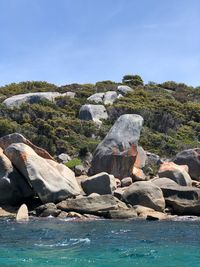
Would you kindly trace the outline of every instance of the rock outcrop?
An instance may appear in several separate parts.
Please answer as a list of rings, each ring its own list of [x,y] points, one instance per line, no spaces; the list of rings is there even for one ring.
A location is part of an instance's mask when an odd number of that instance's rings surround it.
[[[176,155],[174,162],[179,165],[187,165],[189,168],[189,175],[190,175],[192,179],[199,181],[200,181],[200,148],[193,148],[195,149],[190,149],[182,151]]]
[[[101,195],[112,194],[117,187],[115,179],[115,177],[104,172],[90,177],[80,182],[84,192],[88,195],[89,195],[92,193],[97,193]]]
[[[43,99],[50,100],[48,101],[54,102],[55,98],[59,97],[66,96],[73,98],[74,98],[74,94],[73,92],[69,92],[62,94],[58,92],[37,92],[33,93],[21,94],[10,97],[4,100],[3,103],[4,104],[8,107],[11,108],[15,107],[19,107],[21,104],[26,103],[32,104],[40,102]]]
[[[87,98],[88,101],[97,103],[101,103],[105,105],[112,105],[114,102],[118,97],[117,92],[115,91],[108,91],[104,93],[96,93]]]
[[[103,105],[92,105],[86,104],[82,106],[79,112],[79,117],[81,120],[85,120],[87,121],[91,120],[98,123],[101,123],[101,120],[104,119],[108,119],[108,115],[106,109]]]
[[[133,92],[134,90],[128,86],[124,85],[119,85],[117,88],[117,90],[120,94],[125,95],[130,92]]]
[[[16,221],[20,222],[24,222],[29,220],[28,209],[26,205],[27,204],[22,204],[24,205],[21,205],[17,213],[16,217]]]
[[[160,178],[165,177],[171,179],[177,183],[178,184],[184,186],[191,186],[192,184],[192,180],[189,175],[188,173],[188,169],[187,165],[178,165],[172,162],[164,162],[160,167],[158,174]]]
[[[57,202],[62,200],[68,197],[72,197],[80,194],[80,189],[76,180],[73,172],[64,165],[63,164],[59,164],[54,161],[49,159],[45,159],[36,154],[32,148],[25,144],[21,143],[12,144],[6,148],[5,153],[6,155],[25,178],[29,184],[33,187],[33,189],[37,194],[43,203],[52,202]]]
[[[93,155],[93,158],[90,170],[90,174],[96,174],[102,172],[106,172],[112,174],[116,177],[121,179],[132,175],[133,166],[136,159],[137,153],[137,146],[143,122],[143,118],[139,115],[133,114],[126,114],[119,117],[104,139],[97,147]]]
[[[123,198],[125,201],[133,206],[135,205],[139,205],[151,208],[157,211],[163,211],[165,207],[165,201],[161,189],[149,181],[145,181],[143,182],[136,182],[134,183],[125,190],[123,194]]]

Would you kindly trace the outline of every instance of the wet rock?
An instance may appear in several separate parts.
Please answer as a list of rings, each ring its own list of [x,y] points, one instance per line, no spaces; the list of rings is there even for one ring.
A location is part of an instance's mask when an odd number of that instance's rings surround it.
[[[96,175],[90,177],[85,180],[81,181],[81,185],[85,193],[88,195],[92,193],[97,193],[101,195],[109,194],[113,194],[114,190],[117,188],[116,181],[113,175],[110,175],[104,172],[103,172]]]
[[[58,210],[55,204],[53,203],[47,203],[45,204],[40,206],[35,209],[36,213],[36,215],[42,217],[46,217],[50,216],[57,217],[61,212],[61,210]]]
[[[123,194],[123,198],[126,202],[131,204],[132,205],[139,205],[151,208],[157,211],[163,211],[165,207],[165,201],[161,189],[149,181],[144,181],[142,182],[136,182],[131,185],[127,189]]]
[[[104,212],[103,215],[105,218],[114,219],[125,219],[136,218],[137,216],[137,211],[136,213],[135,209],[120,209],[122,210],[118,209],[120,210],[111,210],[107,212]]]

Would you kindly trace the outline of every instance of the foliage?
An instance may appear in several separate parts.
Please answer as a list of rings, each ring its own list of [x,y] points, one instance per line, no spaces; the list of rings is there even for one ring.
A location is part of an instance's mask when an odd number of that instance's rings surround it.
[[[68,168],[72,169],[76,166],[81,164],[81,159],[77,158],[75,158],[69,161],[65,164]]]
[[[123,75],[122,83],[123,83],[130,86],[138,86],[142,85],[141,86],[143,85],[143,81],[141,77],[138,75],[133,75],[129,74],[124,76]]]

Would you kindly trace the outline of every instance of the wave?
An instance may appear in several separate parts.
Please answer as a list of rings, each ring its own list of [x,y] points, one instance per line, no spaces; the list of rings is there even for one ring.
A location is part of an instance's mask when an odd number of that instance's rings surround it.
[[[52,244],[44,244],[42,243],[38,244],[34,244],[34,246],[41,247],[64,247],[71,246],[79,244],[90,244],[91,240],[88,238],[81,238],[75,239],[77,238],[70,238],[69,240],[65,240],[61,242],[59,242]]]

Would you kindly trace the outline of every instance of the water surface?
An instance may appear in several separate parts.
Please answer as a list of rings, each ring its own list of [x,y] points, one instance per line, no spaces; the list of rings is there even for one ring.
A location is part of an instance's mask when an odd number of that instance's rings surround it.
[[[97,267],[112,267],[116,266],[127,267],[133,266],[150,267],[160,266],[158,267],[195,267],[200,266],[200,221],[165,221],[167,222],[134,220],[126,221],[116,221],[108,220],[83,222],[77,221],[60,221],[56,219],[45,219],[43,220],[34,220],[27,223],[19,223],[4,220],[0,222],[0,266],[42,266]]]

